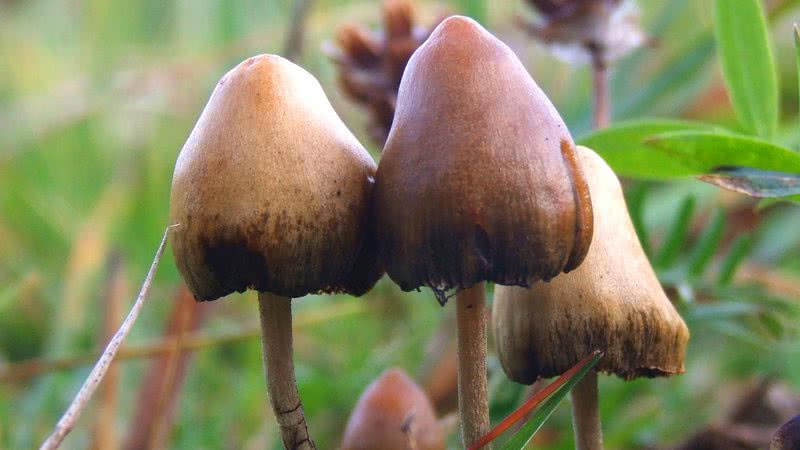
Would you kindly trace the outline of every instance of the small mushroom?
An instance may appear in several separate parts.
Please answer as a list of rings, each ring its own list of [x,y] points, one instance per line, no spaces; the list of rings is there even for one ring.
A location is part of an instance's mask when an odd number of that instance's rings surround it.
[[[373,223],[381,257],[390,277],[405,291],[431,286],[444,304],[444,291],[456,288],[459,356],[459,404],[464,442],[467,446],[489,431],[488,404],[486,395],[485,280],[501,284],[526,286],[576,268],[585,257],[592,235],[592,210],[586,183],[577,164],[573,140],[558,112],[510,49],[472,19],[454,15],[443,21],[410,59],[400,85],[396,114],[376,176]]]
[[[372,450],[376,449],[389,450],[445,450],[445,434],[444,429],[437,420],[432,404],[420,387],[401,369],[389,369],[368,386],[359,399],[348,422],[341,446],[341,450]]]
[[[800,450],[800,415],[797,415],[779,428],[771,439],[769,449],[772,450]]]
[[[319,292],[345,292],[360,296],[381,276],[367,228],[369,198],[373,185],[374,161],[337,116],[316,79],[306,71],[281,57],[265,54],[245,60],[221,79],[177,159],[171,194],[171,221],[181,225],[174,234],[173,248],[178,268],[197,301],[213,300],[235,291],[258,290],[269,396],[287,448],[312,448],[295,383],[292,359],[291,298]]]
[[[588,180],[594,208],[594,239],[586,258],[580,267],[547,283],[538,283],[530,289],[511,287],[496,287],[493,308],[493,326],[499,358],[507,375],[516,382],[530,384],[542,377],[551,377],[564,372],[586,355],[595,350],[605,352],[596,369],[625,378],[667,376],[684,372],[684,358],[689,335],[687,327],[665,294],[640,244],[628,214],[621,186],[615,174],[600,157],[588,148],[578,147],[579,162]],[[597,398],[596,372],[590,372],[573,391],[573,418],[576,431],[576,448],[583,450],[602,448]]]

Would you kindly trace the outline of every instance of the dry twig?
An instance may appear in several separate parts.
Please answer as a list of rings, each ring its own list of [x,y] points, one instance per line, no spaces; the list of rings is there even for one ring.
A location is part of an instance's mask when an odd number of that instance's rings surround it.
[[[39,450],[50,450],[58,448],[65,437],[74,427],[80,415],[104,377],[122,343],[129,333],[133,326],[148,294],[166,244],[169,231],[177,225],[167,226],[149,271],[144,281],[138,296],[125,320],[106,348],[70,405],[57,424],[53,432],[41,446]]]

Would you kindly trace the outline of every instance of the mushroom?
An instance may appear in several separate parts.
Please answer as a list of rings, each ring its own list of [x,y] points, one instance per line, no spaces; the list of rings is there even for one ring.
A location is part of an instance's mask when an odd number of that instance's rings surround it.
[[[773,436],[770,442],[769,450],[795,450],[800,449],[800,415],[797,415],[779,428]]]
[[[457,289],[457,316],[459,363],[459,406],[464,444],[468,446],[489,431],[487,394],[485,289],[483,282],[525,286],[576,268],[584,257],[592,236],[592,211],[586,183],[577,164],[573,141],[560,115],[511,50],[472,19],[455,15],[443,21],[410,59],[400,85],[395,118],[377,172],[373,204],[375,233],[381,258],[390,277],[406,292],[428,285],[444,305],[446,290]]]
[[[174,234],[173,249],[179,271],[198,301],[213,300],[234,292],[257,289],[262,330],[263,351],[269,395],[281,432],[286,448],[312,448],[295,382],[292,358],[291,298],[318,292],[364,294],[381,275],[367,227],[369,200],[376,166],[373,160],[336,114],[314,76],[280,56],[260,55],[242,62],[221,79],[176,161],[171,194],[171,221],[181,225]]]
[[[392,450],[445,450],[445,434],[444,429],[437,420],[432,404],[420,387],[401,369],[389,369],[368,386],[359,399],[348,422],[341,446],[341,450],[371,450],[375,449]]]
[[[667,376],[684,372],[684,358],[689,335],[687,327],[665,294],[640,244],[628,214],[619,180],[603,160],[587,147],[577,147],[581,167],[587,177],[595,211],[603,212],[594,216],[594,239],[585,260],[574,272],[560,276],[548,283],[540,283],[527,290],[513,287],[496,287],[493,308],[493,326],[498,353],[502,366],[509,378],[519,383],[530,384],[542,377],[552,377],[565,371],[590,352],[601,349],[605,354],[596,369],[625,378]],[[597,401],[597,372],[590,372],[572,392],[576,447],[582,450],[603,448]]]

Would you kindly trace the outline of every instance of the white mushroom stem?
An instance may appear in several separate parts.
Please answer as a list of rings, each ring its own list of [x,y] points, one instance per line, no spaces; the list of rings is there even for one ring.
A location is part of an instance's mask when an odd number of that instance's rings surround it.
[[[269,399],[278,423],[284,448],[292,450],[297,449],[314,450],[315,446],[308,432],[302,405],[296,385],[293,363],[291,298],[265,293],[259,293],[259,308],[262,333],[262,352],[266,375]]]
[[[603,450],[601,423],[598,402],[597,371],[591,370],[585,376],[571,391],[572,405],[572,412],[575,441],[575,446],[576,450]]]
[[[456,298],[457,308],[458,352],[458,393],[462,435],[464,446],[468,447],[490,431],[488,400],[487,373],[486,356],[487,350],[485,302],[485,290],[484,283],[479,283],[469,288],[459,291]],[[491,449],[488,444],[484,449]]]

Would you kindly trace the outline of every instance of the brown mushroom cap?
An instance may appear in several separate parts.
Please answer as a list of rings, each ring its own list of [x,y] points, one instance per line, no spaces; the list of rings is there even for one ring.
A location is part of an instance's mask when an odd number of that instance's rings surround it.
[[[282,296],[295,297],[318,292],[347,292],[358,295],[367,291],[380,275],[368,230],[368,209],[376,164],[336,114],[316,79],[300,67],[278,56],[261,55],[245,60],[221,79],[178,158],[173,179],[171,198],[171,221],[181,226],[174,233],[173,248],[177,265],[184,279],[198,300],[212,300],[236,291],[241,292],[249,288]]]
[[[797,415],[778,429],[771,439],[769,449],[772,450],[795,450],[800,449],[800,415]]]
[[[348,422],[342,443],[342,450],[406,450],[410,448],[421,450],[445,450],[445,432],[437,420],[431,403],[423,391],[401,369],[389,369],[368,386],[359,399]],[[409,447],[412,440],[415,447]]]
[[[641,376],[666,376],[683,372],[685,353],[689,336],[687,327],[665,294],[640,244],[627,211],[621,186],[615,174],[599,156],[586,147],[578,147],[579,162],[587,178],[595,209],[594,238],[586,259],[576,271],[558,277],[548,283],[538,283],[528,290],[519,288],[498,286],[494,292],[493,324],[498,352],[503,368],[510,379],[521,383],[530,384],[540,377],[550,377],[564,372],[592,351],[599,350],[606,352],[597,369],[628,379]]]
[[[548,280],[581,264],[591,240],[591,203],[583,176],[576,164],[573,141],[559,113],[529,75],[514,53],[475,21],[455,15],[443,21],[410,59],[402,78],[394,122],[377,172],[374,202],[375,226],[381,255],[390,277],[406,291],[425,285],[439,289],[464,288],[482,281],[525,286],[541,279]]]

